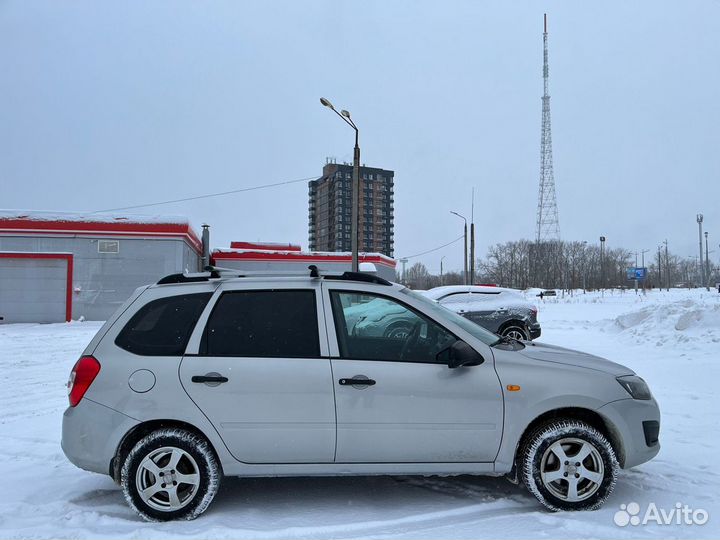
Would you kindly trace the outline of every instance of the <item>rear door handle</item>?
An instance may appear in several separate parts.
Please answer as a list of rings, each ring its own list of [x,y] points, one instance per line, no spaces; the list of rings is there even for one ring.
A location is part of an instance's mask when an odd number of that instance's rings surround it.
[[[209,374],[205,375],[198,375],[192,376],[191,381],[194,383],[213,383],[218,384],[227,382],[230,380],[226,377],[222,376],[218,374]]]
[[[377,384],[375,380],[362,378],[353,378],[345,379],[347,378],[342,378],[338,381],[340,385],[346,385],[357,386],[361,385],[370,386]]]

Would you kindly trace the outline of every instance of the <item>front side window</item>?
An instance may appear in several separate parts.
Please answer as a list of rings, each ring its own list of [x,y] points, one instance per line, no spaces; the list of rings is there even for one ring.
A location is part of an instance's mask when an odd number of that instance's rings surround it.
[[[438,324],[401,303],[388,297],[364,293],[337,291],[331,291],[331,298],[333,313],[341,357],[349,359],[395,361],[429,363],[445,363],[443,355],[439,360],[437,355],[446,350],[457,338]]]
[[[155,300],[148,303],[135,313],[116,338],[115,344],[125,350],[138,355],[149,356],[183,356],[191,334],[203,309],[213,293],[201,293],[172,296]]]
[[[211,356],[294,358],[311,358],[320,356],[318,325],[315,292],[311,290],[293,290],[239,291],[226,292],[220,297],[211,314],[204,332],[200,349],[201,354]]]

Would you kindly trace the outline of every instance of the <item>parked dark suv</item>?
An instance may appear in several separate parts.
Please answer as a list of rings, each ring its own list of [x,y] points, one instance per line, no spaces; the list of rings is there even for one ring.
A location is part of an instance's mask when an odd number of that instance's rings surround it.
[[[486,286],[444,286],[425,291],[423,294],[490,331],[499,335],[525,340],[532,340],[541,336],[541,328],[537,318],[537,308],[514,289]]]

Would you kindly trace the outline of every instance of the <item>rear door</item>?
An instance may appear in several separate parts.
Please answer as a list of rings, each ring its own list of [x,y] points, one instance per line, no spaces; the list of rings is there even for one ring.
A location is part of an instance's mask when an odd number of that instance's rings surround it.
[[[245,463],[324,463],[333,461],[335,450],[335,413],[332,379],[319,286],[309,281],[285,283],[272,290],[261,284],[222,284],[196,328],[180,367],[180,378],[188,394],[214,425],[235,458]]]

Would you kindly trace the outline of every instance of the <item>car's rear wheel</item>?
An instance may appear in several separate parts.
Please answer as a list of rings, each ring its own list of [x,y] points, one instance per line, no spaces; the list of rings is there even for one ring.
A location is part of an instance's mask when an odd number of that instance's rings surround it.
[[[155,431],[139,440],[125,458],[121,473],[121,484],[127,503],[145,519],[151,521],[165,521],[177,519],[194,519],[206,510],[220,486],[220,469],[214,452],[205,439],[186,430],[169,428]]]
[[[523,443],[517,463],[522,481],[539,501],[550,510],[593,510],[599,508],[613,491],[616,482],[619,466],[614,449],[603,433],[586,423],[578,420],[557,420],[545,424],[533,431]]]
[[[523,325],[517,323],[513,323],[502,329],[500,335],[514,339],[521,340],[529,340],[529,334],[527,330]]]

